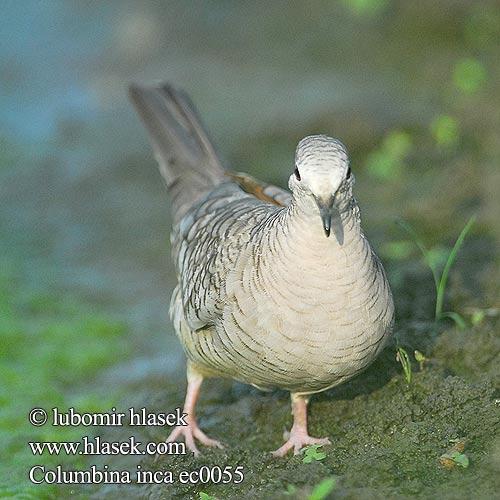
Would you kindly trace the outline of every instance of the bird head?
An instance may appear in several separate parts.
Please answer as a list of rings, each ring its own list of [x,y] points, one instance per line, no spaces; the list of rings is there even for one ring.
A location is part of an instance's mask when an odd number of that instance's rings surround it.
[[[344,233],[340,212],[346,201],[351,195],[351,190],[354,179],[351,174],[348,155],[345,147],[340,141],[325,135],[316,135],[306,137],[300,141],[296,149],[295,162],[295,169],[289,180],[289,186],[295,198],[312,199],[322,221],[324,232],[327,238],[333,232],[339,244],[343,245]]]

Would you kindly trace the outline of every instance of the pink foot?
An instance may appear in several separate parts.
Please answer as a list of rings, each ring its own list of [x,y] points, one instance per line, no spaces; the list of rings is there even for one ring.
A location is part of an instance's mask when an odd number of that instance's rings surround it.
[[[197,426],[196,422],[190,422],[188,426],[177,426],[172,432],[167,439],[166,442],[172,442],[177,441],[179,437],[183,435],[188,449],[193,452],[195,456],[199,456],[200,453],[195,443],[195,438],[203,445],[212,447],[223,448],[223,445],[218,441],[210,438]]]
[[[291,393],[292,406],[293,424],[290,433],[285,433],[286,442],[271,454],[275,457],[279,457],[283,456],[293,448],[295,456],[299,454],[301,449],[305,446],[312,445],[325,445],[332,444],[328,438],[317,438],[309,436],[307,428],[307,409],[308,397],[300,394]]]
[[[195,443],[195,439],[205,446],[209,446],[223,448],[223,445],[219,441],[211,439],[197,426],[195,415],[195,406],[203,379],[203,377],[188,361],[187,374],[187,381],[188,381],[183,412],[187,414],[186,419],[187,425],[183,426],[176,426],[166,440],[166,442],[172,442],[176,441],[182,436],[184,436],[185,442],[189,450],[193,452],[195,456],[199,456],[200,453]]]
[[[309,436],[308,433],[304,434],[296,432],[296,434],[290,433],[288,439],[281,447],[271,453],[275,457],[280,457],[286,455],[288,451],[294,448],[294,455],[300,454],[300,450],[304,447],[310,445],[328,445],[332,442],[327,438],[317,438]]]

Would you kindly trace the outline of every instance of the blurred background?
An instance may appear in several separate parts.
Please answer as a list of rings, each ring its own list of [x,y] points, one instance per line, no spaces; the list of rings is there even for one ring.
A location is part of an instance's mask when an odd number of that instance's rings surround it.
[[[427,343],[408,334],[434,318],[435,290],[429,264],[441,269],[457,236],[474,214],[477,218],[454,263],[446,289],[445,309],[457,312],[464,323],[480,330],[489,320],[498,326],[500,213],[500,96],[500,9],[496,0],[477,2],[455,0],[408,2],[393,0],[353,0],[305,2],[166,1],[2,1],[0,62],[0,311],[2,467],[9,478],[0,488],[6,494],[40,495],[41,488],[25,484],[28,440],[60,440],[80,437],[81,431],[29,427],[24,418],[31,407],[74,406],[86,411],[102,411],[114,404],[150,401],[165,384],[179,386],[177,405],[182,398],[184,358],[168,320],[168,300],[175,281],[170,257],[168,201],[144,131],[126,98],[128,83],[167,80],[190,93],[227,165],[285,187],[292,168],[295,145],[305,135],[322,132],[341,139],[349,149],[365,231],[387,268],[395,295],[398,314],[397,338],[409,348],[425,349]],[[427,263],[407,230],[396,222],[402,218],[428,248]],[[464,375],[481,369],[460,360]],[[495,357],[498,339],[487,349]]]

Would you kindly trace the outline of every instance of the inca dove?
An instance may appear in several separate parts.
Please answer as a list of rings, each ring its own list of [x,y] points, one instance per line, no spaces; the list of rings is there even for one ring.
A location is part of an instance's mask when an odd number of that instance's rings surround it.
[[[184,409],[190,425],[176,428],[167,440],[172,441],[183,435],[188,447],[197,455],[195,437],[204,445],[221,446],[219,442],[208,438],[196,424],[194,407],[204,376],[228,377],[264,389],[279,388],[291,392],[293,425],[287,441],[274,454],[283,455],[293,448],[296,455],[304,445],[330,443],[327,438],[320,439],[309,436],[307,429],[307,403],[311,394],[326,390],[351,378],[367,367],[381,350],[392,329],[394,309],[390,288],[381,264],[361,230],[358,206],[352,194],[354,181],[345,147],[338,141],[322,134],[301,139],[296,151],[295,168],[289,179],[291,194],[274,186],[262,184],[246,175],[229,173],[223,169],[193,107],[185,94],[165,84],[157,87],[131,86],[130,95],[147,128],[171,198],[174,225],[172,235],[173,257],[177,267],[178,284],[171,299],[170,316],[188,358],[187,373],[188,383]]]

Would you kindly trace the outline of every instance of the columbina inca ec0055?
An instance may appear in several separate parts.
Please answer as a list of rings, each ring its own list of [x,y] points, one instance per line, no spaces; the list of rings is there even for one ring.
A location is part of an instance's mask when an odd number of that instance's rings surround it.
[[[164,84],[156,86],[132,85],[130,91],[131,99],[145,124],[170,195],[173,217],[172,246],[178,281],[171,300],[170,313],[174,327],[187,356],[187,391],[184,407],[189,425],[176,428],[167,440],[172,441],[183,435],[189,448],[198,455],[195,439],[208,446],[222,446],[219,442],[207,437],[196,424],[194,408],[203,378],[207,376],[228,377],[264,390],[279,388],[291,392],[293,425],[285,443],[274,454],[281,457],[291,449],[297,454],[304,445],[329,444],[329,439],[310,437],[307,430],[307,404],[310,396],[346,381],[366,368],[380,352],[392,329],[394,313],[392,296],[384,270],[361,230],[359,210],[352,193],[354,181],[345,147],[337,140],[324,135],[309,136],[301,140],[296,151],[295,166],[288,183],[291,193],[274,186],[261,183],[245,174],[231,173],[223,168],[193,106],[185,93]]]

